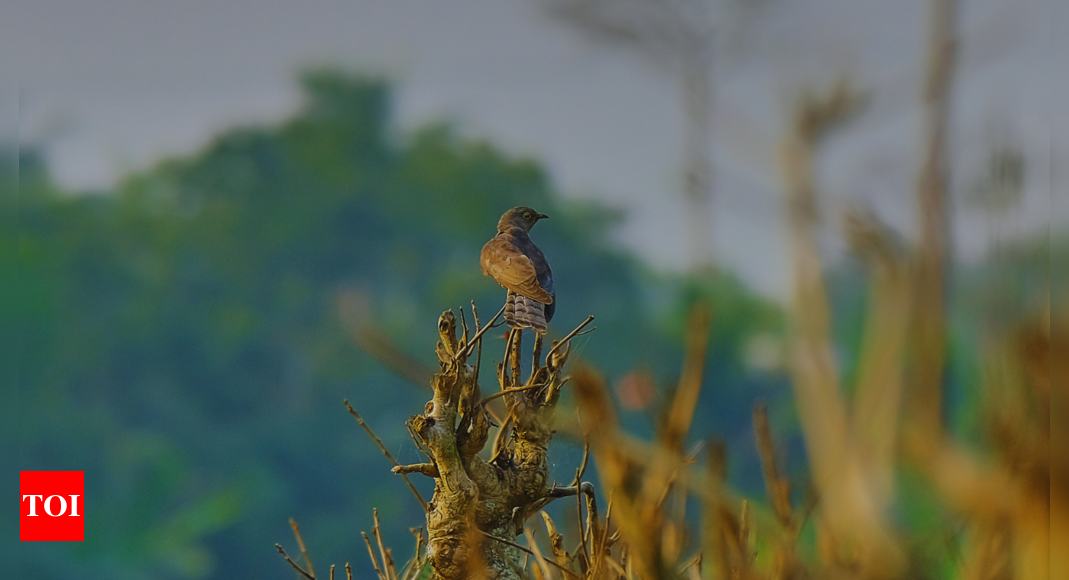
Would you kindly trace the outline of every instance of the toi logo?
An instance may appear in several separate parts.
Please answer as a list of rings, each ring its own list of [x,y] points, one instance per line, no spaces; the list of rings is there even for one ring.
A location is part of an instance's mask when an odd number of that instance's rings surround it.
[[[21,500],[20,541],[84,541],[83,497],[84,493],[84,471],[21,471],[20,476],[20,494]]]

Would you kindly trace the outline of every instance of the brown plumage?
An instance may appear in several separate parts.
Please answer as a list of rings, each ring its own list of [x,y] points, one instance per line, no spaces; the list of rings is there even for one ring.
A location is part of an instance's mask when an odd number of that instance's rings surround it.
[[[555,299],[551,267],[540,250],[530,239],[529,232],[537,221],[549,217],[527,207],[516,207],[506,212],[498,222],[497,234],[483,246],[481,253],[481,268],[484,275],[493,277],[500,285],[509,291],[506,298],[505,319],[511,328],[531,328],[540,334],[544,334],[555,310]]]

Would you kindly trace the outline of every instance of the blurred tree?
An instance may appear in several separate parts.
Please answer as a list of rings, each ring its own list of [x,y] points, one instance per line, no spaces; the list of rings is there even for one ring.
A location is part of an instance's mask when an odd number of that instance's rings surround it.
[[[548,12],[564,22],[577,26],[597,40],[637,49],[676,77],[682,92],[684,121],[682,179],[687,222],[686,256],[689,269],[694,272],[713,268],[712,235],[713,166],[711,133],[714,89],[713,74],[715,38],[728,37],[728,27],[721,24],[726,18],[716,10],[725,7],[752,12],[768,0],[686,0],[674,2],[661,2],[649,0],[543,0]]]

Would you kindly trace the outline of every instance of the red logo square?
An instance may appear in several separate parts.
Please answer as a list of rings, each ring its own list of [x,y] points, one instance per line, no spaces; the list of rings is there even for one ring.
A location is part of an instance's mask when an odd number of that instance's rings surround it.
[[[20,471],[20,495],[21,503],[20,526],[20,541],[84,541],[84,471]]]

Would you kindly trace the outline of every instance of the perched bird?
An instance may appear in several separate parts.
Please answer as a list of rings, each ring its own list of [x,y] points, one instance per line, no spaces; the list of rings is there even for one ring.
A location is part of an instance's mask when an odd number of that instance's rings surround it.
[[[555,310],[554,287],[551,269],[544,255],[529,237],[529,232],[538,220],[549,217],[528,207],[516,207],[505,212],[498,222],[496,235],[483,246],[481,253],[481,268],[484,275],[490,276],[508,291],[506,300],[505,319],[509,326],[516,329],[531,328],[540,335],[544,334]]]

